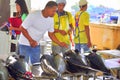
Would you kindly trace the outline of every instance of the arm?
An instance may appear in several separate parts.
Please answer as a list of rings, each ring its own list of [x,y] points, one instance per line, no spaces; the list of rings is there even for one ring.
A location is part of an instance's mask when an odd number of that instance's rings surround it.
[[[61,31],[62,30],[56,29],[55,28],[54,33],[57,33]]]
[[[87,36],[88,42],[88,47],[89,47],[93,46],[91,45],[90,32],[89,26],[85,26],[85,31]]]
[[[67,35],[67,32],[63,30],[56,29],[55,28],[54,33],[61,33],[63,35]]]
[[[68,47],[66,43],[62,42],[59,41],[56,37],[54,33],[55,32],[48,32],[48,34],[52,41],[56,43],[62,47],[66,47],[67,48]]]
[[[89,19],[90,17],[88,13],[84,13],[85,17],[84,22],[85,30],[88,41],[88,47],[89,47],[93,46],[91,44],[90,34],[89,23]]]
[[[54,33],[61,33],[62,35],[66,35],[71,33],[74,29],[72,24],[70,24],[70,29],[67,31],[69,32],[67,32],[63,30],[56,29],[55,28]]]
[[[73,35],[74,28],[72,24],[70,24],[70,29],[68,31],[68,35],[69,33],[70,40],[72,44],[72,46],[74,46]]]
[[[20,31],[20,28],[16,28],[12,26],[11,27],[10,25],[9,30],[13,30]]]
[[[69,25],[70,27],[69,31],[68,29],[68,34],[71,34],[74,30],[74,28],[72,24]]]
[[[38,45],[36,41],[32,39],[27,30],[25,29],[21,26],[21,31],[23,35],[27,38],[31,46],[32,47],[36,47]]]
[[[68,12],[68,14],[69,26],[68,34],[71,34],[74,30],[74,26],[73,28],[74,22],[74,18],[71,13]]]
[[[23,21],[22,26],[20,27],[20,29],[22,33],[26,38],[29,42],[31,46],[31,47],[36,47],[39,44],[34,39],[32,39],[32,37],[30,36],[29,32],[26,30],[29,29],[29,27],[31,27],[34,22],[33,22],[34,21],[33,19],[35,18],[33,17],[33,13],[30,14],[26,17],[26,19]],[[31,21],[32,21],[32,22]]]

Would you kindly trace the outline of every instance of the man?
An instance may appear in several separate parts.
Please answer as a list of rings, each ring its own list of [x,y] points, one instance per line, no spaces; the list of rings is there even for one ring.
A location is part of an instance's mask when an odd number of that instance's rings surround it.
[[[89,47],[91,47],[90,33],[89,26],[89,15],[87,11],[86,13],[87,7],[88,2],[85,0],[80,0],[79,5],[80,9],[81,10],[77,12],[75,16],[75,24],[76,22],[75,31],[74,41],[75,43],[75,49],[79,49],[77,50],[81,51],[85,50],[83,51],[88,51],[89,49]]]
[[[62,42],[61,42],[56,38],[54,34],[53,35],[54,30],[53,25],[54,27],[54,21],[52,17],[53,17],[57,9],[57,3],[53,1],[49,1],[46,5],[44,9],[41,11],[37,11],[30,14],[28,16],[22,24],[21,29],[22,34],[20,35],[19,44],[20,55],[24,55],[25,57],[25,59],[28,63],[30,60],[32,64],[39,62],[40,58],[40,47],[39,42],[42,37],[47,30],[49,35],[49,36],[53,41],[54,42],[58,44],[60,46],[67,46],[66,43]]]
[[[72,16],[70,12],[65,11],[64,8],[66,4],[66,0],[58,0],[56,1],[58,5],[58,9],[54,17],[54,33],[57,38],[58,39],[62,42],[63,42],[67,44],[67,46],[61,46],[58,44],[54,42],[52,42],[52,51],[58,53],[65,53],[65,51],[70,49],[70,35],[73,30],[74,30],[72,24],[72,20],[73,22],[72,17]]]

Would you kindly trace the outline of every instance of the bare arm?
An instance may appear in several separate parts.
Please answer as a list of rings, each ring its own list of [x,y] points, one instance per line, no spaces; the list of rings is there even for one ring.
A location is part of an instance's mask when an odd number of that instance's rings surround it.
[[[9,30],[13,30],[20,31],[20,27],[18,28],[14,27],[10,24]]]
[[[91,45],[90,32],[89,26],[85,26],[85,31],[87,36],[88,42],[88,47],[89,47],[93,46]]]
[[[63,30],[55,29],[54,33],[61,33],[62,35],[66,35],[72,32],[74,29],[72,24],[70,24],[70,29],[67,31],[69,32],[67,32]]]
[[[71,23],[70,25],[70,29],[74,29],[73,25]]]
[[[20,31],[21,29],[22,34],[27,38],[31,46],[32,47],[36,47],[38,45],[36,41],[32,39],[27,30],[25,29],[21,26]]]
[[[20,31],[21,29],[20,28],[16,28],[12,26],[11,27],[10,25],[9,30],[13,30]]]
[[[69,24],[70,28],[68,31],[68,34],[71,34],[74,30],[74,28],[72,24]]]
[[[67,32],[63,30],[56,29],[55,28],[54,33],[61,33],[63,35],[67,35]]]
[[[66,43],[62,42],[59,41],[56,37],[54,33],[55,32],[48,32],[48,34],[52,41],[56,43],[62,47],[68,47]]]

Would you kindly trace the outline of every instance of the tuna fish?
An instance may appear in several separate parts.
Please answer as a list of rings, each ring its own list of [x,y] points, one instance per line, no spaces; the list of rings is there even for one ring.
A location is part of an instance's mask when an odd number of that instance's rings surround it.
[[[91,68],[89,65],[87,58],[84,58],[82,59],[83,54],[81,57],[81,55],[78,51],[74,50],[76,51],[72,50],[70,50],[64,53],[64,58],[66,59],[67,63],[67,70],[71,72],[72,73],[77,73],[81,72],[86,73],[93,72],[97,72],[98,70]],[[85,57],[85,56],[84,55],[84,57]],[[83,59],[84,59],[84,60],[83,61]],[[86,63],[87,63],[87,64],[86,65]]]
[[[18,57],[14,56],[10,56],[10,58],[9,56],[6,62],[7,62],[7,68],[9,72],[10,75],[16,80],[22,80],[20,79],[25,80],[32,80],[33,79],[33,75],[32,75],[30,67],[24,59],[24,56],[20,56]]]

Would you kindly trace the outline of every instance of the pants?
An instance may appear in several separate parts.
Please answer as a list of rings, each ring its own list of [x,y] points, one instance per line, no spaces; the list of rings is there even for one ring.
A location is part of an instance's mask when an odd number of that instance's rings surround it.
[[[75,44],[75,49],[79,50],[79,52],[81,52],[81,48],[83,48],[84,52],[88,52],[89,50],[89,46],[88,48],[87,44],[81,44],[77,43],[79,44]]]
[[[52,52],[58,53],[62,53],[63,54],[67,51],[71,49],[69,44],[68,47],[68,48],[63,47],[59,46],[52,45]]]
[[[25,56],[25,60],[29,63],[30,62],[33,64],[39,62],[40,62],[40,45],[38,45],[38,46],[34,48],[30,46],[23,45],[19,44],[19,49],[20,55],[21,55]]]

